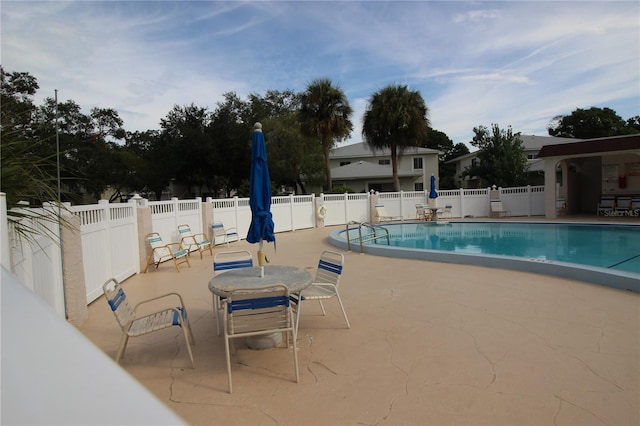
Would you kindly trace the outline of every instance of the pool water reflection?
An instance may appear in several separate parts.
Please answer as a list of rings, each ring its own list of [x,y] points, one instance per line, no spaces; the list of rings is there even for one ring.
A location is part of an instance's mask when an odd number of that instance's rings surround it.
[[[550,274],[572,277],[556,267],[534,267],[532,263],[541,263],[582,267],[590,271],[621,274],[640,283],[640,225],[519,222],[451,222],[447,223],[419,222],[384,224],[384,228],[389,232],[390,239],[388,245],[385,237],[365,244],[365,251],[373,254],[460,263],[484,264],[482,261],[470,261],[471,257],[477,256],[491,259],[492,265],[509,269],[528,270],[535,272],[558,271]],[[349,233],[352,244],[358,245],[357,238],[358,231],[351,228]],[[500,262],[499,258],[518,259],[518,263]],[[343,229],[339,236],[346,244],[346,233]],[[522,261],[528,261],[529,267],[522,265]],[[584,279],[581,273],[574,278]],[[363,238],[366,231],[363,227]],[[386,255],[383,248],[389,251]],[[420,256],[419,252],[427,253]],[[621,286],[628,288],[626,283]]]

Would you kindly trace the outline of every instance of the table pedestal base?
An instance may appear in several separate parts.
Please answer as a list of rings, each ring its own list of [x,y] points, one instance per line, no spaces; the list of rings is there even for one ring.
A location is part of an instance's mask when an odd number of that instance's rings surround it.
[[[247,337],[247,344],[250,349],[259,350],[273,348],[281,345],[283,341],[281,332],[277,332],[272,334]]]

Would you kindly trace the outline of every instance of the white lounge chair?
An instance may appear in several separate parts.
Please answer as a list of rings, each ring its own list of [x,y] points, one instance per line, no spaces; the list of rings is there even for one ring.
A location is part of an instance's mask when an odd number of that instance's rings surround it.
[[[511,216],[511,212],[507,210],[504,209],[503,205],[501,200],[492,200],[490,201],[491,211],[491,217],[504,217]]]
[[[445,205],[445,206],[442,211],[438,211],[438,219],[452,218],[452,206],[450,205]]]
[[[558,216],[563,216],[567,214],[566,203],[564,198],[557,198],[556,201],[556,212]]]
[[[144,272],[145,274],[147,272],[150,265],[155,264],[157,270],[160,263],[170,260],[172,260],[178,272],[180,271],[179,264],[186,263],[191,266],[188,259],[188,251],[182,248],[179,243],[171,243],[165,244],[162,239],[159,233],[154,232],[147,235],[146,239],[149,244],[151,249]]]
[[[429,220],[430,218],[430,210],[423,204],[415,204],[416,210],[416,219],[419,220]]]
[[[601,211],[604,214],[609,211],[611,211],[615,209],[615,196],[604,196],[604,194],[601,198],[597,208],[597,215],[600,215]]]
[[[211,243],[203,233],[192,233],[190,226],[186,224],[178,225],[178,234],[181,238],[180,244],[182,248],[185,248],[189,253],[192,251],[198,251],[202,260],[204,250],[205,251],[208,250],[212,256],[212,250]]]
[[[296,304],[296,331],[298,326],[302,302],[309,300],[316,300],[319,302],[323,315],[327,315],[321,300],[327,300],[335,297],[339,304],[348,329],[350,324],[338,291],[339,282],[343,271],[344,261],[344,256],[340,253],[334,251],[324,250],[321,255],[318,264],[316,275],[311,285],[303,290],[299,296],[293,295],[293,299]]]
[[[388,213],[385,208],[383,204],[377,204],[376,203],[375,208],[379,222],[388,221],[392,221],[403,220],[403,216],[393,216]]]
[[[616,211],[620,210],[624,211],[632,209],[631,208],[632,197],[630,196],[618,196],[616,200],[615,209]]]
[[[222,222],[215,222],[212,224],[213,236],[213,241],[214,245],[223,244],[229,245],[229,243],[235,241],[239,241],[239,236],[236,228],[225,228]]]
[[[252,254],[247,250],[237,250],[233,251],[222,251],[217,253],[214,257],[213,266],[214,276],[228,270],[242,268],[253,267],[253,261]],[[220,336],[221,322],[222,324],[221,313],[223,298],[213,293],[213,298],[214,314],[216,319],[217,333]]]
[[[185,340],[192,367],[194,369],[194,363],[191,345],[195,343],[190,324],[187,315],[187,311],[181,296],[176,293],[169,293],[139,302],[132,308],[129,304],[125,294],[119,283],[114,277],[103,283],[103,290],[106,299],[122,330],[122,334],[115,360],[118,364],[124,353],[129,337],[135,337],[176,326],[181,327]],[[164,299],[170,300],[170,298],[177,299],[178,303],[174,301],[167,307],[153,311],[145,310],[145,315],[139,315],[137,311],[139,307],[149,304],[157,306],[159,300]]]
[[[285,285],[280,284],[271,286],[237,290],[232,291],[224,302],[225,322],[224,327],[226,362],[228,378],[229,393],[232,393],[232,380],[231,376],[230,347],[232,339],[271,334],[281,332],[286,334],[285,342],[288,348],[290,340],[293,346],[292,350],[295,372],[295,381],[299,383],[299,373],[297,353],[296,333],[289,290]]]

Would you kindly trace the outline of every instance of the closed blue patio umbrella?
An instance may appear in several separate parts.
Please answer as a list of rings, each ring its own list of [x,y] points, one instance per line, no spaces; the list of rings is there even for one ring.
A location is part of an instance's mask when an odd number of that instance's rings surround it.
[[[264,266],[266,263],[266,259],[263,249],[263,241],[275,242],[274,228],[274,224],[270,210],[271,202],[271,184],[267,161],[265,142],[261,124],[257,122],[254,126],[254,130],[252,138],[252,149],[249,192],[250,200],[250,206],[252,213],[252,218],[246,240],[250,243],[259,243],[258,258],[258,263],[261,268],[261,276],[264,276]]]
[[[436,190],[435,176],[433,175],[431,175],[430,182],[430,191],[428,197],[432,199],[434,199],[438,197],[438,194]]]

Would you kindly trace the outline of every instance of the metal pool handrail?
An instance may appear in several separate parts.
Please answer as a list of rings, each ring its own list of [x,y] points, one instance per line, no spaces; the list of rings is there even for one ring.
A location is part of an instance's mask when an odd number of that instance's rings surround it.
[[[360,253],[363,254],[364,253],[363,242],[375,241],[381,238],[386,238],[388,246],[390,244],[390,240],[389,231],[385,227],[371,223],[365,222],[350,221],[350,222],[346,224],[346,232],[347,250],[351,252],[351,239],[349,233],[349,231],[354,228],[349,228],[349,225],[356,224],[358,225],[358,235],[357,240],[359,241],[360,249]],[[363,238],[362,233],[362,227],[368,228],[372,230],[373,234],[365,235],[365,238]],[[376,228],[384,231],[384,235],[377,235]]]

